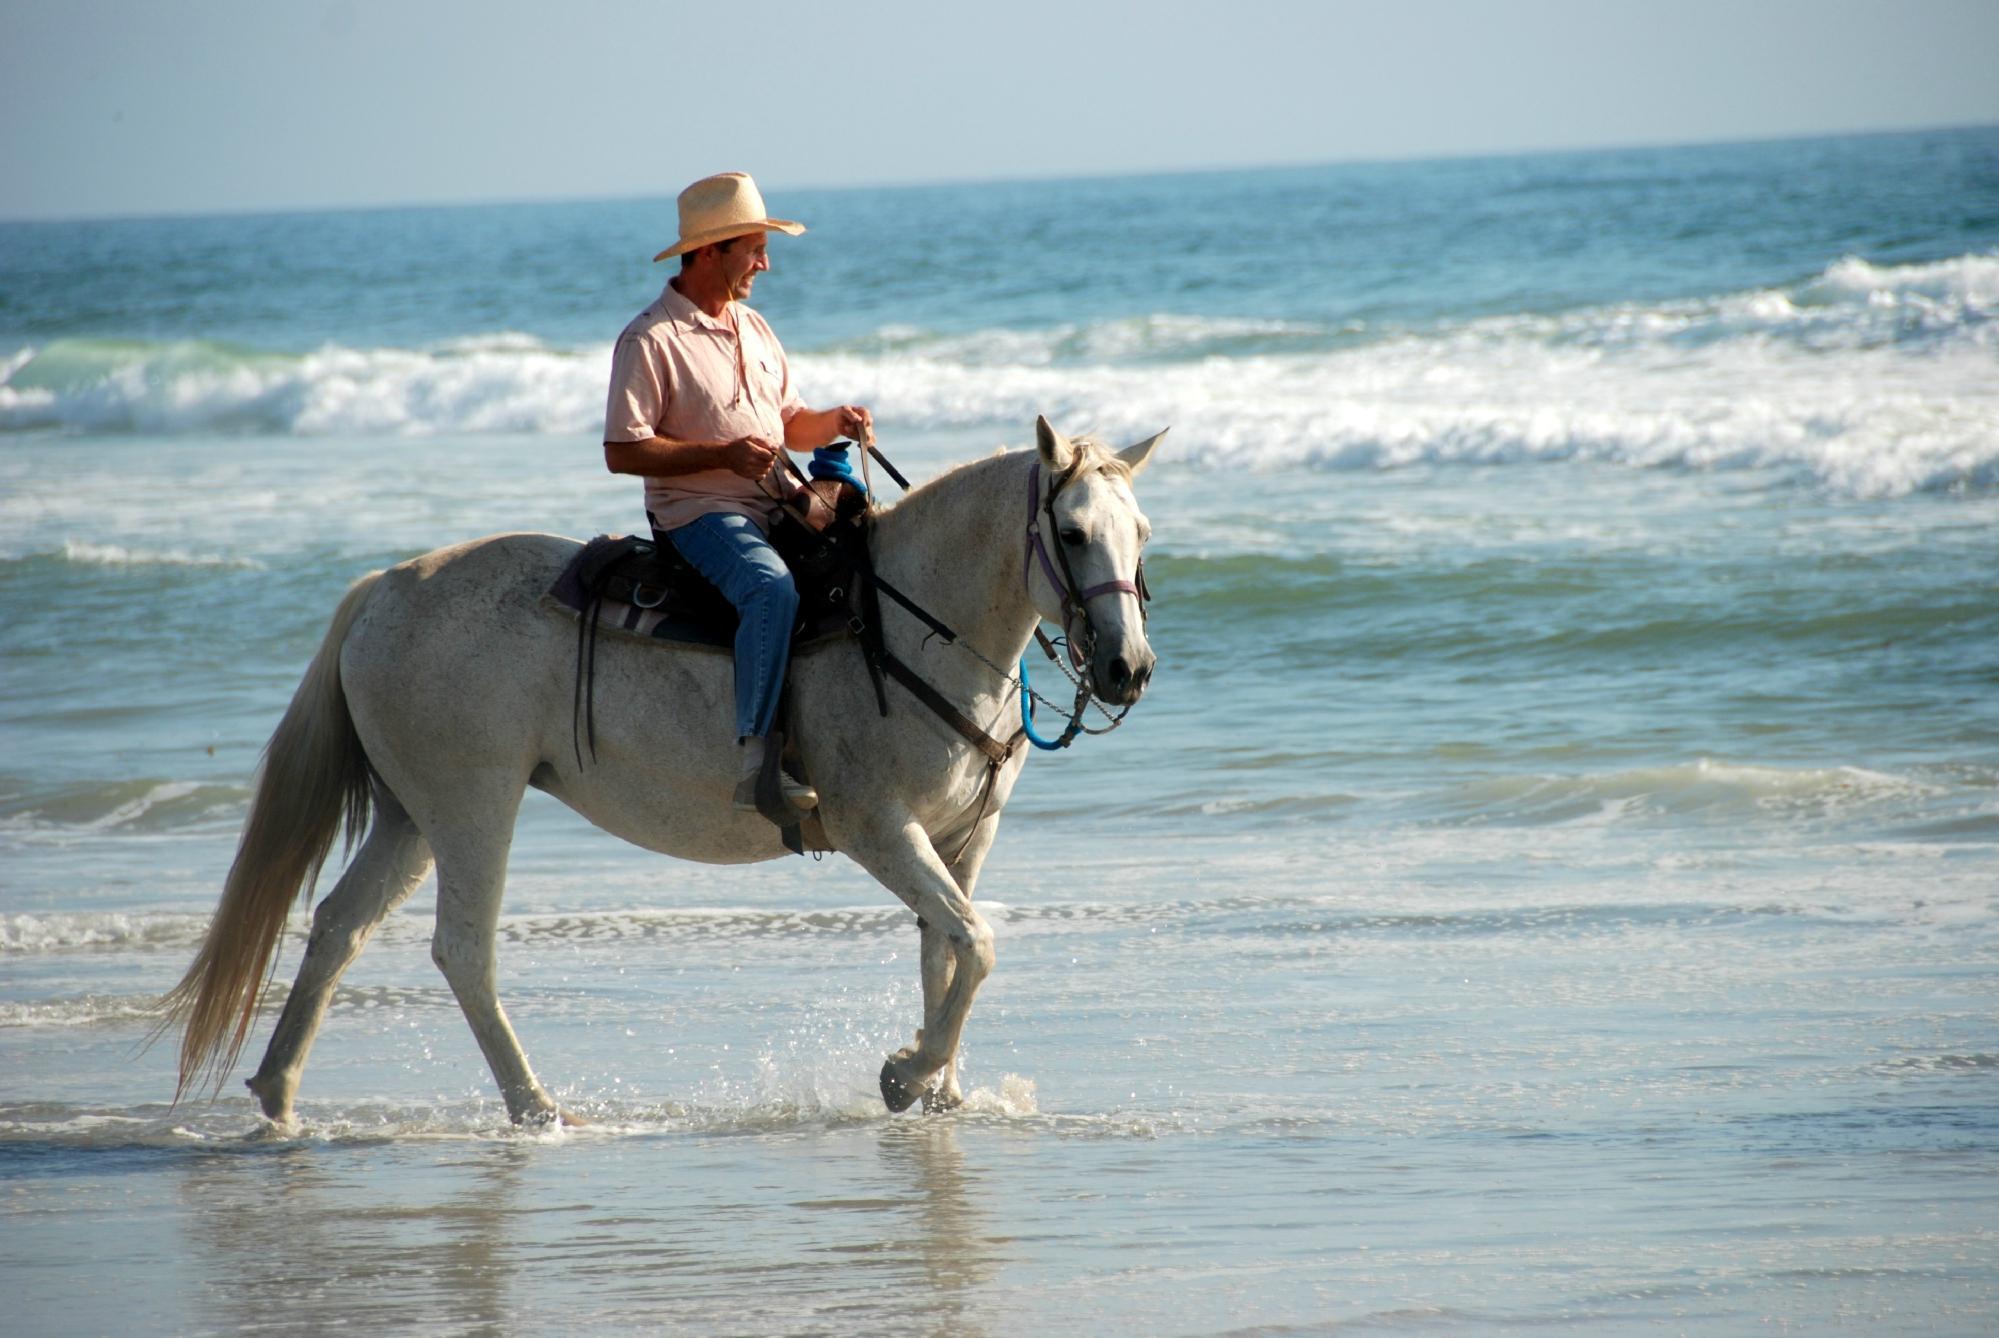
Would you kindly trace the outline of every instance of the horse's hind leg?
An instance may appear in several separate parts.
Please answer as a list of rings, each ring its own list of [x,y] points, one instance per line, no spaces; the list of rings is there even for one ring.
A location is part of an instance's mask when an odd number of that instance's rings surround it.
[[[510,841],[509,829],[490,830],[490,816],[447,839],[437,835],[439,897],[431,955],[452,988],[502,1093],[513,1123],[543,1122],[562,1117],[557,1105],[537,1081],[498,998],[496,935]],[[514,804],[498,808],[510,824],[520,796],[515,795]]]
[[[266,1117],[283,1126],[294,1122],[293,1103],[302,1069],[339,977],[358,955],[381,920],[418,887],[430,869],[430,850],[405,811],[380,785],[376,785],[373,823],[359,851],[332,891],[316,908],[304,957],[258,1071],[246,1084],[258,1099]]]

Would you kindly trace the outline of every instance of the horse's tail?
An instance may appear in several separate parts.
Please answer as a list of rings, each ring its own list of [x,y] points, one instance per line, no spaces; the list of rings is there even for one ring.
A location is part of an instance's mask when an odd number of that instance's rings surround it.
[[[339,663],[342,644],[381,571],[357,580],[338,606],[324,639],[264,753],[247,821],[218,906],[199,951],[180,982],[158,1002],[163,1016],[154,1036],[182,1024],[175,1103],[191,1088],[210,1081],[217,1091],[245,1044],[293,898],[310,893],[344,819],[349,850],[367,826],[372,806],[370,767],[343,695]]]

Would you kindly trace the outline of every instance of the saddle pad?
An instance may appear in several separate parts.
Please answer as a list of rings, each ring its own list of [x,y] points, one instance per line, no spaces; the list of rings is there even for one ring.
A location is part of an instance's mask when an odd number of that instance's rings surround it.
[[[660,598],[652,608],[603,595],[596,612],[597,627],[643,637],[732,650],[735,627],[732,609],[725,625],[718,620],[691,618],[678,606],[682,601]],[[608,569],[634,560],[635,554],[649,554],[650,542],[635,536],[596,536],[567,564],[546,597],[569,613],[582,617],[589,609],[594,594],[601,593],[603,575]]]

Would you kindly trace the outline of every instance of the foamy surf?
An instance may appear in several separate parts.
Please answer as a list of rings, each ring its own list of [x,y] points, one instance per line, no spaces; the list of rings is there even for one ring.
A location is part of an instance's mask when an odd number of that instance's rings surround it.
[[[24,913],[0,915],[0,953],[37,954],[83,951],[165,950],[194,947],[205,934],[209,916],[160,912],[110,912],[106,913]]]
[[[1945,786],[1859,767],[1787,768],[1702,758],[1683,764],[1579,775],[1518,775],[1479,782],[1432,801],[1455,811],[1459,820],[1540,825],[1700,820],[1714,822],[1790,822],[1852,818],[1868,808],[1917,807],[1947,792]]]
[[[670,1136],[716,1137],[770,1135],[894,1124],[972,1127],[1013,1127],[1025,1132],[1078,1137],[1152,1137],[1162,1128],[1161,1118],[1131,1113],[1097,1115],[1041,1112],[1034,1080],[1007,1072],[993,1085],[968,1088],[963,1106],[952,1112],[887,1114],[877,1098],[869,1107],[772,1097],[721,1103],[699,1097],[668,1101],[596,1096],[575,1090],[557,1092],[564,1108],[582,1120],[572,1125],[511,1126],[503,1103],[481,1098],[426,1103],[394,1100],[301,1101],[296,1124],[283,1128],[266,1121],[249,1098],[232,1093],[208,1100],[196,1095],[173,1107],[164,1101],[110,1108],[57,1102],[0,1104],[0,1145],[29,1141],[62,1147],[257,1148],[276,1142],[371,1144],[388,1142],[593,1141]]]
[[[932,334],[906,327],[793,354],[798,379],[809,392],[866,397],[884,422],[907,430],[974,428],[1016,433],[1038,413],[1125,438],[1176,425],[1174,461],[1218,468],[1359,470],[1583,461],[1650,469],[1779,471],[1850,496],[1875,496],[1999,486],[1999,319],[1999,257],[1981,253],[1930,263],[1886,267],[1847,257],[1794,287],[1402,328],[1159,314],[1079,325]],[[599,428],[606,346],[551,347],[525,335],[503,332],[414,349],[326,347],[305,355],[265,354],[209,345],[59,341],[18,354],[0,381],[0,430],[171,434],[222,431],[308,436],[521,433],[587,437]]]
[[[197,552],[186,549],[150,549],[76,540],[65,540],[60,548],[49,555],[74,565],[124,568],[173,567],[256,570],[264,565],[255,559]]]

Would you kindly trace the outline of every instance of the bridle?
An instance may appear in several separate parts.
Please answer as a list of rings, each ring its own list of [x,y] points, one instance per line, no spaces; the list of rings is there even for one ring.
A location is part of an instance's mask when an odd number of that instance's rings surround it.
[[[1096,642],[1096,631],[1087,602],[1105,593],[1130,593],[1138,603],[1142,627],[1147,622],[1150,594],[1146,584],[1142,556],[1138,559],[1133,580],[1118,578],[1080,589],[1065,546],[1061,541],[1053,508],[1055,499],[1080,473],[1084,462],[1080,452],[1069,468],[1053,478],[1044,496],[1040,487],[1041,463],[1038,458],[1031,467],[1028,480],[1028,506],[1022,574],[1024,586],[1032,602],[1032,574],[1037,557],[1044,576],[1061,601],[1063,630],[1068,639],[1068,656],[1074,669],[1083,670]],[[1045,520],[1048,531],[1055,531],[1055,561],[1050,558],[1041,523]],[[1038,626],[1035,635],[1052,659],[1056,653]],[[1074,625],[1080,620],[1080,636]]]

